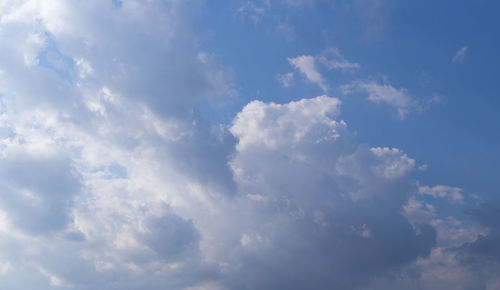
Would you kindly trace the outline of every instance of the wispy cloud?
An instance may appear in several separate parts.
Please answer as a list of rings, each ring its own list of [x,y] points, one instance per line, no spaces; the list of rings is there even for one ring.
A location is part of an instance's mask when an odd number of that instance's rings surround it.
[[[363,92],[368,93],[367,99],[373,102],[378,103],[383,102],[388,104],[396,109],[400,118],[404,118],[412,110],[418,106],[416,102],[409,94],[407,89],[403,88],[396,88],[388,84],[381,84],[371,81],[356,81],[352,83],[341,87],[344,94],[352,94],[356,92]]]
[[[327,49],[322,53],[316,56],[308,55],[303,55],[292,58],[288,58],[288,62],[295,68],[299,70],[307,79],[309,81],[317,85],[326,93],[329,89],[329,88],[324,77],[320,72],[318,68],[318,63],[329,71],[334,70],[338,70],[342,72],[352,72],[360,68],[360,64],[356,62],[349,62],[337,48],[332,47],[332,48]]]
[[[352,62],[347,60],[341,52],[336,48],[330,48],[320,55],[316,57],[318,61],[324,65],[328,70],[340,70],[344,72],[351,72],[356,70],[360,68],[360,64],[356,62]]]
[[[452,62],[455,63],[462,63],[464,60],[466,54],[468,50],[468,46],[464,46],[456,52],[452,59]]]
[[[372,102],[377,103],[385,103],[395,108],[397,111],[399,118],[404,119],[411,111],[422,111],[433,105],[441,101],[441,97],[435,95],[424,100],[418,100],[411,96],[407,88],[396,88],[390,84],[373,81],[367,81],[359,80],[340,87],[341,91],[346,95],[349,95],[357,93],[364,93],[368,94],[367,99]]]
[[[264,0],[259,3],[258,5],[257,1],[248,1],[240,7],[237,9],[236,14],[238,17],[244,18],[248,17],[250,19],[255,23],[258,23],[269,9],[271,8],[271,5],[269,0]]]
[[[288,72],[290,73],[282,74],[278,74],[277,77],[278,82],[280,83],[282,87],[286,88],[291,87],[294,83],[294,73],[292,72]]]

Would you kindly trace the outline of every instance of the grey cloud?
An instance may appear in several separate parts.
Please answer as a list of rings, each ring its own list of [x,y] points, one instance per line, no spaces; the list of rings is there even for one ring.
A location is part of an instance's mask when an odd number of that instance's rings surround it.
[[[419,256],[428,256],[436,238],[435,230],[430,225],[420,225],[418,233],[400,213],[402,204],[407,200],[415,186],[408,176],[414,166],[413,161],[397,149],[356,146],[343,125],[328,117],[328,111],[335,112],[336,107],[328,107],[331,98],[323,97],[281,105],[258,103],[250,103],[238,116],[230,130],[240,139],[232,165],[240,191],[253,197],[255,205],[248,209],[258,221],[258,226],[247,222],[247,233],[242,237],[236,263],[242,265],[232,270],[227,282],[230,288],[344,289],[351,289],[367,283],[374,277],[397,267],[411,263]],[[321,139],[316,134],[333,137]],[[250,275],[252,279],[242,279],[243,275]],[[301,114],[307,114],[303,121]]]
[[[237,115],[229,128],[216,128],[198,112],[200,103],[229,95],[231,86],[225,79],[225,70],[199,50],[197,33],[188,8],[200,5],[189,1],[86,1],[75,3],[48,0],[23,2],[30,4],[13,14],[5,12],[0,45],[5,53],[0,56],[2,107],[1,120],[10,127],[2,136],[0,148],[4,158],[0,164],[0,205],[12,223],[0,227],[0,272],[2,285],[16,285],[13,279],[21,279],[20,289],[47,289],[70,287],[77,289],[233,289],[305,289],[352,289],[412,264],[419,258],[428,257],[436,239],[436,231],[425,223],[411,223],[400,213],[417,186],[411,176],[416,162],[399,149],[359,145],[340,117],[340,100],[326,96],[282,104],[251,102]],[[304,56],[296,61],[320,86],[324,81],[314,67],[315,58]],[[356,67],[336,53],[326,62],[333,68]],[[24,149],[22,154],[14,154],[18,148]]]
[[[57,156],[50,158],[37,158],[25,154],[11,156],[1,160],[0,170],[2,194],[0,196],[2,207],[8,214],[13,223],[28,232],[38,234],[64,228],[71,220],[70,210],[75,196],[79,193],[81,186],[79,178],[71,164],[69,159]]]
[[[142,238],[149,247],[156,252],[158,256],[168,260],[176,260],[180,259],[182,254],[187,251],[197,251],[198,233],[194,226],[188,221],[186,221],[174,214],[169,213],[157,218],[152,218],[146,222],[147,229],[148,229],[146,234],[142,235]]]
[[[465,264],[482,264],[490,262],[496,263],[500,263],[500,200],[496,199],[486,203],[484,203],[477,208],[468,210],[468,213],[483,225],[489,229],[489,233],[478,236],[474,242],[465,244],[458,249],[462,253]]]

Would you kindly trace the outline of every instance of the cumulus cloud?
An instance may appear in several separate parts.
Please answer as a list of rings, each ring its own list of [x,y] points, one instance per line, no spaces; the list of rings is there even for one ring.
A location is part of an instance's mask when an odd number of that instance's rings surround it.
[[[230,130],[238,138],[237,151],[231,165],[241,192],[245,196],[260,197],[251,199],[254,212],[259,212],[259,222],[249,231],[260,237],[262,252],[252,252],[252,256],[243,255],[241,259],[250,259],[261,265],[267,265],[280,272],[267,273],[243,266],[242,273],[233,273],[238,277],[249,271],[261,278],[244,285],[249,288],[267,288],[271,287],[299,289],[313,285],[319,289],[335,287],[339,289],[349,289],[368,282],[372,277],[398,265],[409,264],[419,256],[426,256],[434,242],[434,231],[428,226],[421,226],[419,235],[399,212],[402,205],[411,194],[413,186],[409,176],[415,162],[398,149],[368,147],[356,145],[344,122],[333,119],[338,112],[339,100],[325,96],[282,105],[251,102],[239,113]],[[389,228],[398,229],[400,242],[406,245],[402,248],[391,235]],[[276,274],[291,277],[279,283],[271,278]],[[274,252],[277,256],[272,262],[266,257]],[[302,273],[302,277],[293,278],[296,272]],[[233,288],[243,286],[234,281]],[[333,243],[339,246],[327,250]],[[286,253],[305,253],[291,256]],[[379,256],[392,255],[390,259]],[[402,249],[393,252],[390,248]]]
[[[441,236],[436,230],[462,227],[445,218],[438,224],[430,206],[423,208],[414,195],[420,189],[412,177],[416,162],[400,149],[359,144],[340,116],[341,100],[327,95],[281,104],[252,101],[239,112],[228,127],[215,127],[198,112],[201,102],[225,98],[232,91],[224,69],[198,47],[198,40],[189,9],[198,7],[195,1],[80,1],[6,1],[1,4],[0,35],[0,94],[0,284],[9,289],[286,289],[351,289],[365,286],[392,273],[439,256],[433,248]],[[324,80],[316,69],[314,57],[302,56],[290,60],[307,78],[326,89]],[[333,69],[356,68],[342,60],[339,53],[324,62]],[[443,188],[421,189],[439,195]]]

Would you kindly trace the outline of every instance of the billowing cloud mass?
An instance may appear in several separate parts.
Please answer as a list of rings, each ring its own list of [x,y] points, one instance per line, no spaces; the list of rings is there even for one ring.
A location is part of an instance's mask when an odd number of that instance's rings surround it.
[[[457,275],[436,272],[445,260],[464,273],[475,274],[485,254],[498,267],[498,250],[493,244],[498,238],[498,226],[481,217],[495,214],[495,208],[485,206],[470,212],[491,232],[487,234],[452,219],[440,217],[425,196],[463,201],[461,188],[421,185],[412,177],[417,163],[400,148],[376,147],[358,143],[341,116],[341,100],[326,95],[280,104],[251,100],[227,126],[214,126],[200,112],[201,102],[218,102],[231,94],[232,88],[225,68],[200,49],[193,12],[202,5],[195,1],[112,1],[14,0],[0,2],[0,279],[4,289],[350,289],[363,288],[399,289],[400,285],[416,285],[408,289],[442,289],[440,285],[455,285]],[[390,102],[404,112],[411,102],[405,91],[365,85],[374,99]],[[313,57],[303,56],[288,60],[313,82],[327,89],[324,79],[315,69]],[[338,61],[323,60],[331,69],[358,68],[334,55]],[[498,279],[484,272],[481,282],[498,286]]]

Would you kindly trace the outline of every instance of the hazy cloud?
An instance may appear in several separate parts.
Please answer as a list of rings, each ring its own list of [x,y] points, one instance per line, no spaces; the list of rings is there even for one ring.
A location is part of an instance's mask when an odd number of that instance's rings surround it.
[[[277,75],[277,79],[281,86],[285,88],[289,88],[289,87],[293,86],[294,82],[294,76],[293,72],[288,72],[290,73],[283,74],[279,74]]]
[[[341,117],[341,100],[326,95],[280,104],[253,100],[244,106],[229,125],[216,127],[199,113],[203,102],[224,100],[233,90],[224,68],[209,54],[200,50],[192,9],[200,9],[199,1],[90,1],[35,0],[31,1],[4,1],[0,7],[0,68],[0,284],[7,289],[223,289],[350,289],[390,283],[385,280],[396,272],[410,273],[413,268],[429,276],[445,262],[464,269],[458,253],[481,260],[487,252],[495,262],[495,248],[483,246],[495,241],[495,209],[483,208],[473,213],[492,233],[471,241],[467,226],[436,215],[432,205],[419,200],[422,194],[457,196],[455,187],[420,187],[413,177],[416,161],[400,149],[359,144]],[[352,70],[360,67],[334,50],[322,58],[305,55],[287,60],[309,80],[326,92],[328,85],[316,66],[334,70]],[[346,89],[368,93],[370,101],[390,103],[403,115],[414,107],[408,91],[374,83],[356,83]],[[277,78],[284,86],[291,84],[293,72]],[[464,245],[461,250],[447,251],[443,243],[452,243]],[[253,14],[259,11],[247,5],[241,12]],[[435,281],[425,275],[421,280]]]
[[[462,63],[464,60],[466,54],[468,50],[468,46],[464,46],[456,52],[452,59],[452,62],[457,63]]]

